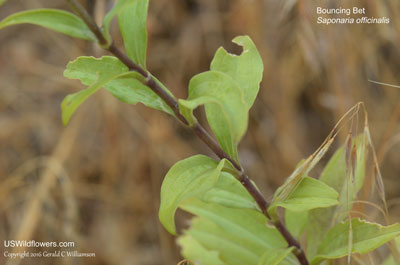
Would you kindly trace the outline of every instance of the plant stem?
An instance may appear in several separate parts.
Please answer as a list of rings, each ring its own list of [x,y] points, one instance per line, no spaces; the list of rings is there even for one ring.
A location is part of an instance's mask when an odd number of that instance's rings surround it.
[[[96,37],[98,41],[100,46],[105,47],[103,46],[107,45],[107,41],[102,32],[101,31],[93,18],[81,4],[76,0],[65,0],[69,5],[74,12],[81,18],[91,31]]]
[[[101,47],[113,54],[131,70],[137,72],[145,78],[144,84],[156,93],[173,111],[177,119],[187,126],[189,125],[188,121],[183,116],[180,112],[178,103],[176,98],[167,93],[159,84],[148,71],[144,69],[139,65],[135,63],[112,42],[108,45],[106,40],[102,32],[93,19],[87,12],[83,6],[75,0],[64,0],[70,5],[72,9],[85,23],[97,38]],[[199,122],[197,122],[190,127],[199,138],[221,159],[227,159],[235,167],[239,174],[239,180],[256,202],[263,214],[269,219],[271,218],[267,211],[269,204],[248,177],[239,163],[230,157],[210,135]],[[279,219],[274,220],[273,224],[285,239],[290,247],[294,247],[297,249],[296,256],[301,265],[309,265],[304,252],[299,243],[289,232],[283,222]]]

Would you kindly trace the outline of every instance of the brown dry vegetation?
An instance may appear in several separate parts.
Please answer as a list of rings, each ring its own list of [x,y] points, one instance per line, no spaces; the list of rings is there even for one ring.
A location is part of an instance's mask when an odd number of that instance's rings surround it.
[[[59,104],[65,95],[83,88],[78,81],[67,80],[61,75],[67,62],[81,55],[99,56],[104,53],[90,44],[33,26],[25,25],[0,30],[0,239],[34,239],[38,241],[76,241],[80,252],[96,252],[97,258],[77,261],[62,259],[41,259],[40,264],[141,264],[146,265],[175,264],[181,259],[173,237],[167,234],[158,222],[159,191],[163,176],[176,161],[197,153],[211,154],[192,133],[164,114],[148,109],[141,105],[133,106],[121,103],[103,91],[88,100],[79,110],[67,128],[62,127]],[[392,221],[400,221],[399,144],[400,88],[376,85],[366,80],[371,79],[400,85],[400,4],[398,0],[376,1],[360,1],[372,17],[386,16],[391,18],[390,25],[322,26],[315,24],[315,1],[293,0],[284,1],[262,0],[158,0],[151,1],[148,23],[149,37],[148,68],[179,97],[185,97],[188,81],[194,74],[207,70],[215,50],[222,45],[232,52],[241,52],[230,41],[235,35],[248,34],[254,40],[263,58],[265,69],[259,96],[250,114],[249,130],[240,146],[240,157],[245,168],[267,197],[281,184],[299,161],[316,149],[340,117],[353,105],[359,101],[365,101],[370,120],[370,128],[381,163]],[[16,11],[39,7],[68,8],[62,0],[9,0],[0,10],[0,19]],[[96,14],[101,17],[109,1],[97,0]],[[178,224],[183,228],[186,224],[184,216],[180,216]],[[23,259],[21,264],[39,264]],[[322,1],[335,6],[339,1]],[[343,142],[345,132],[334,147]],[[380,257],[376,255],[374,264],[379,264]],[[0,265],[5,263],[4,257],[0,255]],[[121,42],[115,27],[115,36]]]

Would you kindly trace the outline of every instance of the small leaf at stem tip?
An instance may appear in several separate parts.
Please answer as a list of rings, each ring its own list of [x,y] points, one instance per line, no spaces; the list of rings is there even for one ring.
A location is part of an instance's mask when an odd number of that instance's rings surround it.
[[[98,41],[94,35],[80,18],[73,14],[62,10],[52,9],[33,9],[35,10],[22,11],[11,15],[0,21],[0,29],[5,27],[24,23],[37,25],[74,37],[87,40]]]
[[[212,188],[218,180],[220,174],[226,160],[224,159],[218,162],[204,155],[197,155],[185,159],[178,162],[170,169],[165,177],[161,187],[161,203],[159,211],[159,218],[164,227],[172,234],[176,234],[174,215],[181,202],[192,197],[198,196]]]
[[[118,18],[119,26],[124,42],[125,49],[128,55],[133,61],[141,66],[146,69],[146,61],[147,39],[147,24],[146,24],[149,0],[136,0],[127,6],[118,14]]]

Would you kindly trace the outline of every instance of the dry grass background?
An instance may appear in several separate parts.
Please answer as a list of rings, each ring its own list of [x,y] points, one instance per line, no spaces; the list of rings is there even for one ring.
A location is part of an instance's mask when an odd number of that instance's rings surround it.
[[[132,106],[118,102],[104,91],[99,92],[80,108],[66,129],[61,124],[60,103],[65,95],[83,88],[78,81],[65,80],[61,74],[67,62],[81,55],[103,55],[92,44],[66,37],[34,26],[24,25],[0,30],[0,239],[34,239],[38,241],[76,241],[80,251],[96,252],[97,258],[76,260],[58,259],[22,260],[21,264],[43,265],[48,264],[142,264],[146,265],[175,264],[181,259],[173,237],[165,232],[158,222],[159,191],[163,176],[171,165],[181,159],[197,153],[211,154],[190,132],[165,115],[141,106]],[[400,89],[373,84],[366,80],[372,79],[400,85],[400,4],[398,0],[376,1],[352,1],[352,5],[363,4],[371,16],[386,16],[391,18],[391,25],[320,26],[315,23],[315,1],[295,0],[280,1],[266,0],[151,0],[148,22],[149,37],[148,68],[179,97],[185,97],[188,81],[192,75],[207,70],[215,50],[222,45],[231,51],[240,52],[230,41],[235,35],[248,34],[254,40],[263,58],[265,69],[259,96],[250,114],[249,130],[240,146],[241,160],[250,175],[269,198],[275,188],[283,182],[299,161],[316,149],[340,117],[357,101],[365,101],[370,119],[370,129],[379,154],[392,219],[399,221],[400,182],[399,143]],[[62,0],[9,0],[0,10],[0,19],[16,11],[39,7],[68,8]],[[91,1],[99,3],[95,13],[101,16],[106,0]],[[350,5],[337,1],[323,1],[324,5]],[[180,218],[180,227],[185,225],[185,218]],[[5,264],[5,258],[0,255],[0,264]],[[343,142],[344,134],[336,146]],[[121,42],[116,31],[116,39]]]

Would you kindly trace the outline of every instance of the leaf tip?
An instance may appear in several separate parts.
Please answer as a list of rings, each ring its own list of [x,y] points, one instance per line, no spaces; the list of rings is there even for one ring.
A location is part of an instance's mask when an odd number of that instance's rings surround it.
[[[159,219],[162,225],[168,232],[174,236],[176,236],[177,235],[176,230],[174,217],[174,213],[171,215],[170,213],[171,211],[167,209],[166,210],[164,206],[162,202],[159,211]]]
[[[65,97],[61,104],[61,110],[62,122],[64,126],[67,126],[70,120],[71,116],[69,112],[67,110],[68,101],[68,97],[69,96]]]

